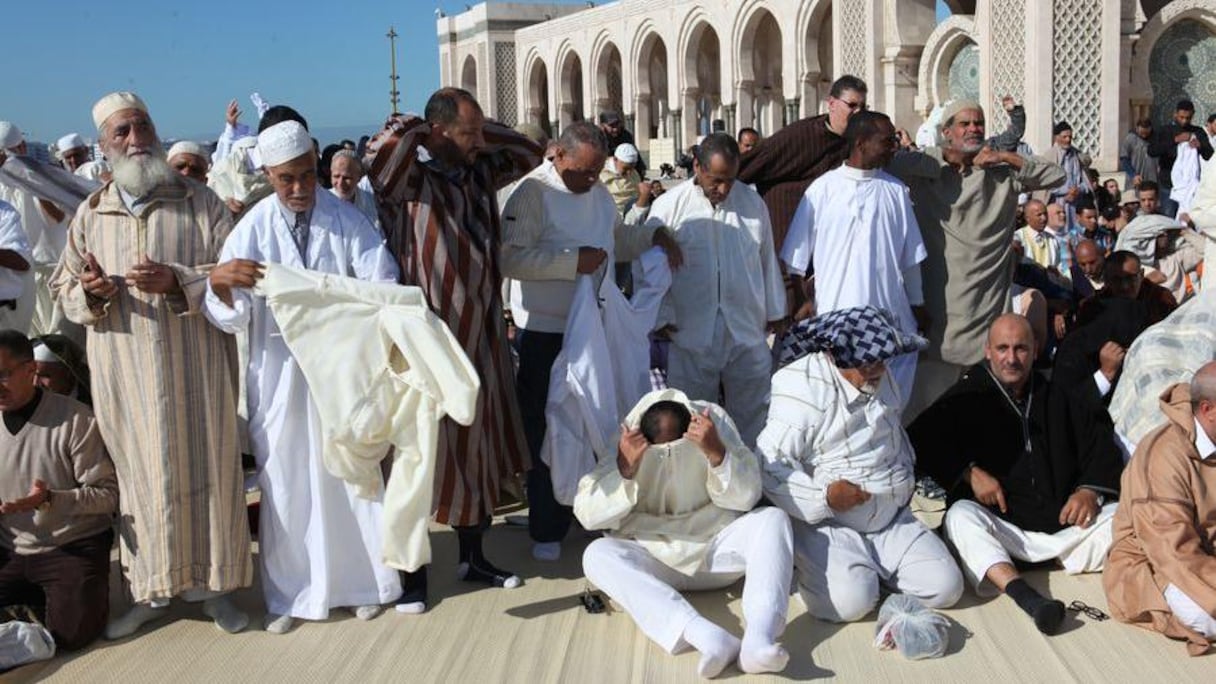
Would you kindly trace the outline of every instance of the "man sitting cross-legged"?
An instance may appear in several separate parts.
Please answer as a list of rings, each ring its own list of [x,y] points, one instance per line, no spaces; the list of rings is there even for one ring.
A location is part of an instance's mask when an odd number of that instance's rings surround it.
[[[1080,406],[1070,406],[1074,396],[1068,387],[1052,386],[1033,370],[1034,342],[1029,323],[1017,314],[1004,314],[990,326],[983,361],[966,371],[961,379],[910,426],[908,432],[917,453],[919,466],[951,493],[943,527],[961,559],[965,575],[980,595],[1003,591],[1031,616],[1040,632],[1054,635],[1064,616],[1064,603],[1042,596],[1021,578],[1011,559],[1033,562],[1059,560],[1067,573],[1101,571],[1111,540],[1111,525],[1123,462],[1109,421]],[[1105,411],[1096,400],[1092,410]]]
[[[607,535],[587,546],[583,560],[585,576],[625,609],[645,634],[671,654],[689,645],[701,653],[698,671],[703,677],[714,677],[737,658],[740,669],[747,673],[776,672],[785,668],[789,654],[776,642],[785,627],[792,558],[790,527],[786,513],[771,507],[751,511],[761,494],[759,470],[753,454],[743,444],[732,421],[721,408],[708,402],[690,401],[681,392],[668,389],[646,394],[626,419],[616,461],[604,461],[580,482],[573,513],[586,529],[604,529]],[[745,629],[742,641],[703,617],[680,595],[679,591],[721,589],[747,575],[742,600]]]

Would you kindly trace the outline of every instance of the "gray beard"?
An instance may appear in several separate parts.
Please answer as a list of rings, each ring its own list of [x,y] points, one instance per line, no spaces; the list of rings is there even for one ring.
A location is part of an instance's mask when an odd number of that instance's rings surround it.
[[[157,187],[173,180],[177,175],[167,162],[163,150],[155,148],[148,157],[116,157],[110,160],[114,181],[120,188],[136,198],[144,197]]]

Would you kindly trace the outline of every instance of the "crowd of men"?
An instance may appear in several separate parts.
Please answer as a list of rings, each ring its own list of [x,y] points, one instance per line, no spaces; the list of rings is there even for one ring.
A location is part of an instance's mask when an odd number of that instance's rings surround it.
[[[1058,632],[1066,606],[1023,580],[1017,563],[1056,561],[1069,573],[1102,572],[1111,612],[1204,649],[1216,635],[1216,560],[1211,549],[1216,517],[1216,362],[1185,369],[1184,382],[1131,390],[1160,396],[1159,428],[1133,441],[1108,408],[1141,333],[1205,296],[1203,254],[1216,229],[1216,174],[1206,174],[1216,114],[1199,130],[1188,101],[1158,130],[1141,120],[1123,145],[1126,185],[1100,183],[1065,122],[1055,124],[1053,149],[1037,157],[1020,141],[1025,114],[1007,99],[1011,130],[990,138],[983,106],[966,100],[947,103],[923,150],[886,115],[868,110],[866,83],[849,75],[833,83],[824,114],[794,122],[765,139],[756,129],[706,135],[693,150],[690,178],[654,183],[618,112],[566,126],[553,141],[538,126],[489,122],[471,93],[446,87],[432,95],[422,116],[394,115],[374,137],[319,149],[299,111],[253,98],[260,118],[251,131],[234,100],[215,154],[190,141],[163,150],[150,108],[133,92],[107,94],[91,110],[103,159],[92,160],[79,134],[58,141],[58,167],[30,160],[18,126],[0,121],[0,441],[9,457],[0,469],[0,605],[29,604],[55,643],[66,650],[135,634],[179,599],[196,603],[225,632],[241,632],[250,620],[231,599],[254,578],[241,455],[250,454],[260,498],[257,559],[269,632],[281,634],[341,607],[368,621],[389,605],[408,615],[428,610],[429,521],[452,526],[460,543],[454,571],[462,581],[510,590],[523,581],[482,551],[500,496],[524,477],[533,558],[557,562],[573,522],[604,533],[582,555],[585,574],[665,650],[697,649],[700,674],[781,672],[791,585],[814,618],[836,622],[863,620],[886,592],[908,594],[934,610],[954,606],[966,588],[1009,596],[1046,636]],[[742,638],[700,615],[680,592],[726,587],[744,575]],[[941,531],[912,515],[911,497],[937,488],[948,503]],[[131,608],[108,616],[110,553],[117,542]]]

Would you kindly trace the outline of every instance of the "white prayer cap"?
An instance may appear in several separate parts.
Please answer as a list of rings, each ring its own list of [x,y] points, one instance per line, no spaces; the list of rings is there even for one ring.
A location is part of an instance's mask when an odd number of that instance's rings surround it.
[[[57,363],[62,364],[63,360],[50,349],[46,344],[40,340],[35,342],[33,346],[34,356],[34,360],[41,363]]]
[[[21,131],[15,124],[5,121],[0,121],[0,150],[5,150],[18,146],[23,140],[23,136]]]
[[[136,109],[147,114],[148,110],[146,105],[139,96],[134,93],[126,91],[122,91],[109,94],[103,97],[93,106],[92,115],[95,126],[100,130],[107,119],[117,112],[128,109]]]
[[[70,133],[59,138],[56,144],[57,149],[62,153],[69,150],[88,146],[84,139],[77,133]]]
[[[625,164],[633,165],[637,163],[639,159],[639,153],[635,146],[629,143],[622,143],[616,147],[613,156]]]
[[[293,160],[314,150],[312,140],[307,130],[298,122],[289,120],[274,125],[261,132],[258,136],[257,146],[263,167],[273,167]]]
[[[951,123],[953,118],[961,112],[971,110],[980,112],[981,116],[985,115],[981,105],[974,101],[965,99],[951,101],[945,104],[942,112],[939,126],[944,127]]]
[[[185,153],[195,155],[201,157],[208,161],[210,156],[202,146],[197,143],[190,141],[178,141],[172,145],[168,151],[166,158],[171,160],[176,155]]]

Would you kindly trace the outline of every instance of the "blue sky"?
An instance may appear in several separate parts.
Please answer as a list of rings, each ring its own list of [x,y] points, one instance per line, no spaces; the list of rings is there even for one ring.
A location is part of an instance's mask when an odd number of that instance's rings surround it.
[[[75,131],[93,137],[90,109],[98,97],[113,90],[135,90],[148,102],[162,137],[213,136],[222,129],[225,105],[235,96],[240,101],[246,123],[257,119],[247,96],[257,90],[271,103],[288,103],[300,110],[313,128],[378,124],[388,111],[389,69],[387,30],[392,23],[398,33],[398,65],[404,110],[421,110],[427,96],[438,86],[438,55],[434,11],[437,6],[451,15],[465,9],[465,0],[298,0],[292,3],[243,0],[122,0],[108,4],[78,0],[6,1],[4,51],[10,57],[0,107],[0,119],[14,121],[33,140],[52,141],[64,133]],[[547,0],[580,5],[586,0]]]

